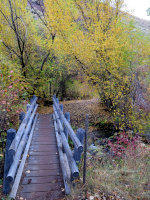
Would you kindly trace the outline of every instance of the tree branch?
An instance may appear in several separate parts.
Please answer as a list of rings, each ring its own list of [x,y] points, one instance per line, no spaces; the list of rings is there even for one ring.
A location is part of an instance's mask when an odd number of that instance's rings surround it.
[[[76,5],[79,9],[81,12],[83,18],[87,27],[88,27],[87,20],[86,21],[86,16],[85,16],[83,8],[78,4],[76,0],[74,0]]]
[[[45,63],[46,63],[48,58],[50,54],[50,52],[48,52],[46,56],[43,60],[42,64],[40,68],[40,71],[42,71]]]
[[[29,0],[27,0],[30,6],[34,11],[43,23],[47,28],[47,22],[44,21],[40,15],[36,10]],[[43,17],[44,15],[42,11]]]
[[[16,51],[14,50],[3,41],[2,40],[3,45],[10,51],[13,52],[20,60],[20,57]]]
[[[2,11],[1,9],[0,11],[7,22],[13,31],[14,31],[13,27],[6,16],[5,15]]]

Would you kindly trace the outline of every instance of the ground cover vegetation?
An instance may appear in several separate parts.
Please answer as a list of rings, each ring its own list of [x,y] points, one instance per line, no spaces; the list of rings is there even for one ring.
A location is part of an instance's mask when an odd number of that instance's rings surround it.
[[[149,121],[150,113],[150,104],[149,100],[150,92],[150,79],[149,75],[150,65],[150,35],[144,33],[134,24],[134,20],[128,14],[121,11],[123,0],[68,0],[64,1],[60,0],[51,0],[37,1],[25,0],[0,0],[0,95],[0,162],[3,163],[6,137],[6,130],[10,128],[17,128],[19,123],[19,113],[26,110],[25,106],[29,98],[34,94],[38,96],[41,102],[47,105],[51,104],[53,94],[55,93],[62,100],[100,98],[101,105],[109,113],[109,117],[100,114],[100,117],[90,123],[102,127],[107,127],[103,124],[109,123],[113,124],[115,131],[122,133],[113,140],[109,140],[106,145],[111,153],[106,162],[102,158],[101,162],[96,158],[94,170],[89,160],[90,177],[95,176],[102,178],[102,172],[108,175],[107,165],[109,161],[113,169],[112,174],[116,169],[116,173],[122,173],[122,168],[127,167],[134,172],[133,178],[130,183],[125,186],[127,190],[131,189],[131,192],[123,192],[122,188],[116,189],[116,192],[121,191],[121,195],[128,195],[127,199],[136,197],[135,190],[136,186],[134,181],[140,178],[135,171],[142,170],[145,165],[146,172],[143,176],[143,182],[138,189],[142,199],[143,189],[147,187],[147,170],[149,163],[147,156],[147,148],[145,152],[139,144],[140,139],[135,136],[149,133],[150,127]],[[104,176],[103,182],[108,186],[106,190],[112,192],[112,186],[107,183],[112,179],[114,183],[113,187],[117,187],[120,180],[111,175],[108,177]],[[132,159],[137,160],[136,170],[130,165]],[[135,155],[129,155],[132,147],[134,147]],[[0,168],[1,178],[4,171]],[[95,180],[89,178],[90,183]],[[147,194],[147,189],[146,190],[145,199]]]

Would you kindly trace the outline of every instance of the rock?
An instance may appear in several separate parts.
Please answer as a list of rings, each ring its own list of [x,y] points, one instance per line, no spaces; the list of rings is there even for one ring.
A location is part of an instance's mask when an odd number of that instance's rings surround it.
[[[101,139],[97,141],[98,144],[103,146],[107,144],[107,142],[102,139]]]
[[[98,147],[93,144],[92,143],[89,147],[89,150],[96,150]]]
[[[98,146],[96,146],[93,144],[91,144],[88,149],[90,154],[90,155],[95,156],[96,155],[98,157],[104,157],[105,155],[105,153],[103,153],[102,147]]]
[[[94,155],[98,152],[98,147],[93,144],[91,144],[88,149],[91,154]]]

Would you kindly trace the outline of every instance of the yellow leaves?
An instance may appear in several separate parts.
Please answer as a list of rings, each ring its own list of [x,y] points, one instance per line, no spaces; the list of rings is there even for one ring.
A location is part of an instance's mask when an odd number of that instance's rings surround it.
[[[112,9],[108,3],[104,5],[103,3],[96,3],[98,2],[93,3],[85,1],[77,1],[69,0],[64,2],[59,0],[58,1],[46,0],[47,19],[51,27],[57,32],[57,36],[62,40],[62,46],[60,43],[60,50],[64,45],[66,53],[72,51],[72,54],[79,56],[84,63],[88,64],[92,62],[92,64],[95,59],[100,60],[102,55],[96,56],[95,52],[99,49],[104,56],[108,51],[109,55],[109,58],[116,56],[117,52],[113,51],[114,47],[117,49],[118,46],[116,42],[116,30],[111,26],[117,22],[115,20],[113,24]],[[110,19],[112,16],[111,22],[110,24]],[[119,34],[119,29],[117,34]],[[106,31],[103,29],[107,29]],[[73,14],[76,13],[76,15]],[[78,17],[77,15],[78,12]],[[64,44],[65,41],[65,46]]]
[[[52,48],[60,62],[71,70],[82,69],[88,77],[88,79],[96,84],[103,96],[113,104],[113,108],[118,108],[114,112],[114,118],[119,118],[119,124],[121,121],[124,123],[125,118],[132,115],[132,102],[129,96],[131,88],[130,89],[133,78],[128,76],[133,72],[130,65],[137,60],[141,63],[142,58],[149,54],[150,50],[148,42],[147,46],[142,40],[135,39],[135,35],[132,31],[131,27],[124,23],[125,18],[121,19],[120,7],[122,3],[122,0],[112,1],[110,0],[106,1],[66,0],[68,1],[56,0],[58,1],[50,0],[46,0],[46,13],[48,23],[51,31],[56,33],[56,37],[54,43],[49,42],[49,47]],[[125,109],[126,113],[122,114],[123,113]],[[149,50],[147,52],[145,47]]]

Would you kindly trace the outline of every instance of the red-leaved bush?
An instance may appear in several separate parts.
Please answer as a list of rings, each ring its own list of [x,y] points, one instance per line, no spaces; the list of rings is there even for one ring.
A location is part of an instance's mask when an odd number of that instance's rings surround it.
[[[12,70],[11,71],[7,70],[4,70],[7,68],[3,68],[0,72],[0,132],[6,131],[9,128],[14,128],[17,126],[18,122],[18,117],[20,112],[23,111],[24,105],[25,104],[27,103],[24,98],[25,90],[25,84],[21,79],[21,78],[17,73]]]
[[[125,153],[127,150],[129,155],[130,153],[130,156],[134,155],[136,149],[138,145],[140,139],[137,135],[132,137],[128,135],[124,130],[123,132],[121,132],[118,136],[114,137],[114,141],[113,143],[110,139],[108,142],[108,145],[110,149],[110,151],[112,155],[120,158],[125,156]]]

